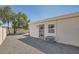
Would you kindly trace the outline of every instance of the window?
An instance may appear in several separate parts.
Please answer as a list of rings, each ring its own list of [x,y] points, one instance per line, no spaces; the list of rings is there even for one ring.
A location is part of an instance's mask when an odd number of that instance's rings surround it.
[[[55,29],[53,28],[55,28],[54,24],[49,24],[48,27],[48,33],[55,33]]]

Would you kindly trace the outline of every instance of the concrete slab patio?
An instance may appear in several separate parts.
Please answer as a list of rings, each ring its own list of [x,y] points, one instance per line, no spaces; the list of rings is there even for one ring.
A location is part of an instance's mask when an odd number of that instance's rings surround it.
[[[0,47],[0,53],[4,53],[17,54],[45,54],[43,53],[52,54],[78,54],[79,52],[79,47],[76,47],[72,46],[59,43],[50,43],[43,40],[31,37],[30,37],[23,35],[14,35],[16,36],[12,35],[10,36],[7,37],[7,38]]]
[[[8,54],[25,54],[25,53],[29,54],[34,53],[32,54],[39,53],[44,53],[39,50],[27,44],[26,44],[19,40],[17,39],[24,38],[24,36],[22,35],[14,35],[16,36],[12,35],[10,37],[9,35],[0,47],[0,54],[5,54],[3,53]]]

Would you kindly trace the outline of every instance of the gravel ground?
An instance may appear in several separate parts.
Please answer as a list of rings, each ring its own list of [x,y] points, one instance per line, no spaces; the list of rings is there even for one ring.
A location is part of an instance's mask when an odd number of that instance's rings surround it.
[[[43,53],[52,54],[78,54],[79,52],[79,47],[76,47],[72,46],[59,43],[50,43],[43,40],[31,37],[30,37],[23,35],[14,35],[16,36],[12,35],[10,36],[7,37],[7,38],[0,47],[0,53],[3,53],[8,54],[6,53],[11,54],[45,54]]]

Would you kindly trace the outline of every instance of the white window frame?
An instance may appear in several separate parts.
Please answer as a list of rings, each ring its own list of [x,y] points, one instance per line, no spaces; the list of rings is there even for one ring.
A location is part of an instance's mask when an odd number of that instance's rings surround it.
[[[49,24],[48,25],[48,33],[55,33],[55,28],[55,24]],[[53,25],[54,27],[52,29],[51,26]]]

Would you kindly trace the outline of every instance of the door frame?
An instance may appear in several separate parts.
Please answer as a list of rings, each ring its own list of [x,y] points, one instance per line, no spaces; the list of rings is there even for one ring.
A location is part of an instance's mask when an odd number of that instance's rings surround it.
[[[44,39],[45,35],[44,32],[45,34],[45,25],[44,24],[40,24],[39,27],[39,38]],[[41,28],[42,27],[44,28]],[[41,35],[42,35],[42,36],[41,37]]]

